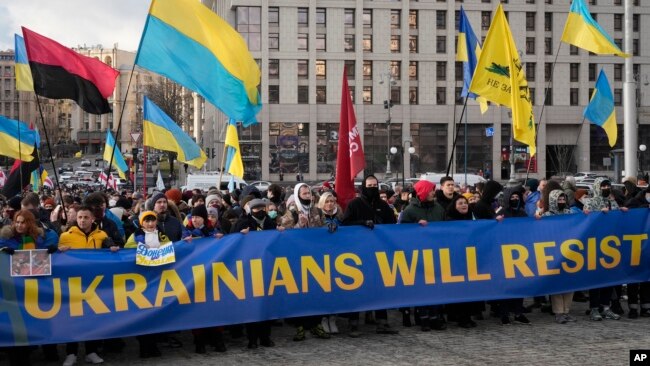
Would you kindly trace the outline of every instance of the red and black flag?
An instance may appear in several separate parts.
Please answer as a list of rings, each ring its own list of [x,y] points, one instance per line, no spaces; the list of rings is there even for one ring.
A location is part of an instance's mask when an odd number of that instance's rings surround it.
[[[22,26],[24,40],[34,84],[34,90],[37,95],[53,99],[73,99],[86,112],[94,114],[110,113],[111,109],[107,99],[112,94],[115,87],[115,81],[119,72],[97,59],[81,55],[70,49],[52,40]]]
[[[32,154],[33,158],[31,162],[27,162],[16,159],[11,169],[8,177],[2,190],[2,193],[5,197],[10,198],[15,196],[21,193],[24,187],[30,184],[31,172],[40,168],[40,162],[38,156],[38,148],[35,146]]]

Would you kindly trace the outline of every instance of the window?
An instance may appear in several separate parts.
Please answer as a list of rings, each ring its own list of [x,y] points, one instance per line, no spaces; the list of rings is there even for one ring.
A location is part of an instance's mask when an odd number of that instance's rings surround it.
[[[368,34],[364,34],[363,37],[363,51],[366,52],[372,52],[373,47],[372,46],[372,35]]]
[[[545,15],[544,27],[545,31],[552,31],[553,25],[553,13],[549,12],[546,12]]]
[[[401,27],[401,10],[393,9],[392,8],[390,17],[391,23],[391,28],[394,29],[400,29]]]
[[[552,0],[545,0],[545,3],[548,4],[552,4],[553,3]]]
[[[391,98],[391,102],[394,104],[401,104],[401,88],[398,86],[392,86],[390,90]]]
[[[529,95],[531,102],[532,105],[535,105],[535,88],[529,88]]]
[[[324,8],[316,8],[316,25],[325,27],[326,25],[326,9]]]
[[[324,60],[316,60],[316,79],[318,80],[322,80],[326,79],[326,61]]]
[[[372,80],[373,73],[372,70],[372,61],[363,60],[363,79],[366,80]]]
[[[418,53],[418,36],[416,35],[410,35],[409,38],[409,52],[412,53]]]
[[[269,85],[269,99],[268,103],[271,104],[278,104],[279,102],[279,85]]]
[[[618,48],[622,50],[623,48],[623,43],[621,38],[616,38],[615,37],[614,42]]]
[[[618,5],[618,6],[622,5],[622,0],[614,0],[614,5]]]
[[[269,33],[269,44],[268,46],[270,51],[278,51],[279,49],[279,34],[277,33]]]
[[[436,90],[436,104],[439,105],[445,105],[446,103],[446,88],[444,87],[437,87]]]
[[[590,5],[597,5],[597,0],[590,0]]]
[[[619,14],[621,13],[617,14],[614,14],[614,31],[622,31],[623,29],[623,14]]]
[[[545,37],[545,54],[547,55],[551,55],[553,54],[552,39],[551,37]]]
[[[346,34],[345,36],[344,34],[344,46],[345,52],[355,52],[355,35]]]
[[[268,73],[269,75],[269,79],[278,79],[279,77],[279,60],[277,59],[269,59],[269,69]]]
[[[401,61],[390,61],[390,68],[391,76],[392,76],[394,80],[401,80]]]
[[[364,8],[362,17],[363,21],[363,27],[366,28],[372,28],[373,19],[372,13],[372,9],[365,9]]]
[[[526,63],[526,70],[525,72],[527,81],[531,82],[534,81],[535,81],[536,75],[536,63],[531,62],[527,62],[529,63]]]
[[[487,11],[482,11],[481,14],[481,24],[482,30],[488,30],[491,23],[491,12]]]
[[[579,53],[579,48],[575,46],[571,45],[568,45],[570,46],[570,55],[578,55]]]
[[[614,105],[617,106],[621,106],[622,104],[622,89],[618,88],[615,88],[614,91]]]
[[[418,62],[416,61],[410,61],[409,64],[409,80],[413,81],[417,81],[418,79]]]
[[[529,4],[535,4],[535,0],[526,0],[526,2],[524,3]]]
[[[447,14],[446,10],[439,10],[437,11],[436,12],[436,28],[440,30],[442,30],[446,29],[446,18]]]
[[[455,104],[458,105],[463,105],[464,103],[464,99],[461,94],[462,94],[462,87],[456,87],[455,90]]]
[[[349,80],[353,80],[355,79],[356,71],[356,65],[355,60],[345,60],[344,64],[346,68],[347,74],[346,74]]]
[[[622,81],[623,69],[623,64],[614,64],[614,80],[617,81]]]
[[[579,105],[579,89],[577,88],[571,88],[570,91],[570,104],[571,106],[575,106]]]
[[[436,52],[439,53],[446,53],[446,36],[437,36],[436,39]]]
[[[596,79],[597,64],[591,63],[590,63],[588,67],[588,80],[591,81],[595,81]]]
[[[633,30],[634,32],[638,32],[639,31],[640,19],[640,15],[638,14],[633,14]]]
[[[279,26],[279,8],[277,7],[269,7],[268,13],[269,19],[269,26]]]
[[[298,87],[297,96],[297,100],[298,104],[308,104],[309,102],[309,87],[300,85]]]
[[[446,79],[446,72],[447,64],[445,61],[441,61],[436,63],[436,80],[439,81],[445,81]]]
[[[316,85],[316,104],[325,104],[327,103],[326,86],[322,85],[318,85],[317,87]]]
[[[579,75],[580,67],[579,69],[580,64],[578,63],[571,63],[570,66],[570,81],[573,82],[578,82],[579,80]]]
[[[307,51],[309,50],[308,43],[308,34],[304,33],[298,33],[298,50],[301,51]]]
[[[409,104],[413,105],[417,105],[418,103],[418,87],[409,87]]]
[[[298,27],[308,27],[309,23],[308,18],[309,20],[308,8],[298,8]]]
[[[535,31],[535,21],[536,13],[532,12],[526,12],[526,30],[529,31]]]
[[[418,29],[418,10],[410,10],[409,13],[409,28],[412,29]]]
[[[544,68],[545,80],[546,82],[551,81],[552,75],[552,67],[553,69],[552,63],[545,63]]]
[[[309,70],[308,64],[308,60],[299,60],[297,61],[298,75],[298,79],[308,79],[309,77],[308,68]]]
[[[237,31],[239,32],[246,42],[250,51],[261,51],[261,7],[247,7],[243,6],[241,7],[237,7],[236,15]]]
[[[527,37],[526,40],[526,54],[535,54],[535,37]]]
[[[391,53],[399,53],[400,51],[400,40],[401,36],[399,35],[391,35],[390,47]]]
[[[459,30],[460,18],[460,11],[455,11],[455,30],[457,31]]]
[[[633,55],[635,56],[639,56],[639,39],[634,39],[632,40],[633,50]]]
[[[347,27],[351,27],[351,28],[355,27],[355,10],[353,9],[345,9],[344,16],[344,26]]]
[[[546,90],[545,103],[548,107],[549,106],[553,105],[553,89],[551,88],[547,88]]]
[[[326,34],[316,34],[316,51],[326,51]]]
[[[455,81],[463,81],[464,79],[464,75],[463,62],[457,61],[455,63]]]
[[[363,89],[362,100],[363,98],[363,104],[372,104],[372,86],[364,86]]]

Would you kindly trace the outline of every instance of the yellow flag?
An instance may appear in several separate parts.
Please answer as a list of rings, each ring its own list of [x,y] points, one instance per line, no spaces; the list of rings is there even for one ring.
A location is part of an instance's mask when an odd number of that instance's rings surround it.
[[[490,27],[470,86],[470,91],[494,103],[510,107],[512,111],[513,129],[513,138],[529,146],[531,157],[536,154],[535,137],[535,125],[530,93],[523,68],[507,21],[500,3]]]

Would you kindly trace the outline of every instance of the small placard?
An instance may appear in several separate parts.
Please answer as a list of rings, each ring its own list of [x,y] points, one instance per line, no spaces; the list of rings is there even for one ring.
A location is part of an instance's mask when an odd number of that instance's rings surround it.
[[[144,266],[158,266],[176,262],[175,261],[175,253],[173,244],[169,243],[156,248],[150,248],[143,243],[138,243],[136,254],[136,264]]]
[[[12,277],[44,276],[48,276],[52,274],[51,255],[45,250],[16,250],[11,256],[11,261],[10,272]]]

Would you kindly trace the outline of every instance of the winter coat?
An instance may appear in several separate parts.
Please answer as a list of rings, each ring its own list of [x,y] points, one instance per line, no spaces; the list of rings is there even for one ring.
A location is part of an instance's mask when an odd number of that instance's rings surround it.
[[[612,210],[618,210],[619,206],[613,198],[607,197],[602,197],[601,183],[609,179],[603,178],[598,178],[594,181],[593,188],[593,197],[588,199],[585,205],[585,209],[592,211],[600,211],[605,208]]]
[[[498,215],[502,215],[507,218],[514,217],[526,217],[528,216],[525,210],[525,203],[523,197],[523,192],[524,190],[522,186],[516,186],[514,187],[509,187],[504,189],[503,193],[503,197],[501,207],[496,214]],[[512,195],[517,195],[519,198],[519,207],[510,207],[510,199]]]
[[[387,203],[379,198],[374,201],[370,202],[366,196],[355,197],[348,205],[343,217],[342,225],[364,225],[368,221],[373,221],[374,224],[392,224],[396,223],[396,218],[393,209],[391,209]]]
[[[274,230],[277,226],[275,220],[270,219],[267,214],[260,225],[255,218],[249,214],[241,217],[233,226],[230,233],[238,233],[242,230],[247,228],[251,231]]]
[[[567,204],[567,208],[560,210],[558,207],[558,198],[562,195],[567,196],[562,190],[552,190],[549,195],[549,210],[543,213],[542,216],[551,216],[565,214],[570,214],[571,210],[568,207],[568,202]]]
[[[138,243],[145,243],[145,233],[142,229],[138,228],[128,239],[126,243],[124,248],[130,249],[137,248]],[[171,242],[171,240],[164,234],[158,230],[157,232],[159,241],[161,245]]]
[[[174,242],[179,241],[191,235],[189,232],[181,223],[177,218],[167,213],[164,214],[158,214],[158,218],[157,227],[158,231],[164,233],[170,240]]]
[[[409,204],[402,213],[400,223],[416,223],[420,220],[426,220],[427,222],[438,221],[444,221],[444,210],[442,206],[434,201],[435,202],[421,202],[419,198],[413,196],[410,200]]]
[[[435,192],[436,202],[445,210],[448,208],[450,203],[455,200],[455,198],[459,196],[459,194],[455,192],[453,193],[452,198],[447,198],[444,194],[442,190],[438,190]]]
[[[72,249],[98,249],[106,247],[105,243],[107,238],[109,237],[105,231],[99,229],[97,225],[93,222],[90,233],[87,234],[82,231],[76,224],[71,227],[65,232],[61,234],[58,246],[60,247],[66,246]]]
[[[526,197],[525,202],[525,210],[528,217],[535,217],[535,215],[537,208],[537,203],[540,199],[541,197],[541,192],[537,191],[533,191],[535,192],[532,192]]]
[[[495,211],[492,205],[498,194],[498,193],[502,191],[503,187],[500,183],[491,180],[487,182],[484,189],[480,200],[474,205],[473,210],[474,215],[478,219],[494,219],[496,215]]]
[[[12,226],[4,226],[0,231],[0,248],[4,248],[7,247],[16,250],[23,250],[23,235],[19,234],[15,235]],[[56,246],[59,239],[55,232],[38,228],[39,235],[35,238],[33,238],[35,241],[35,249],[46,249],[50,246]]]

